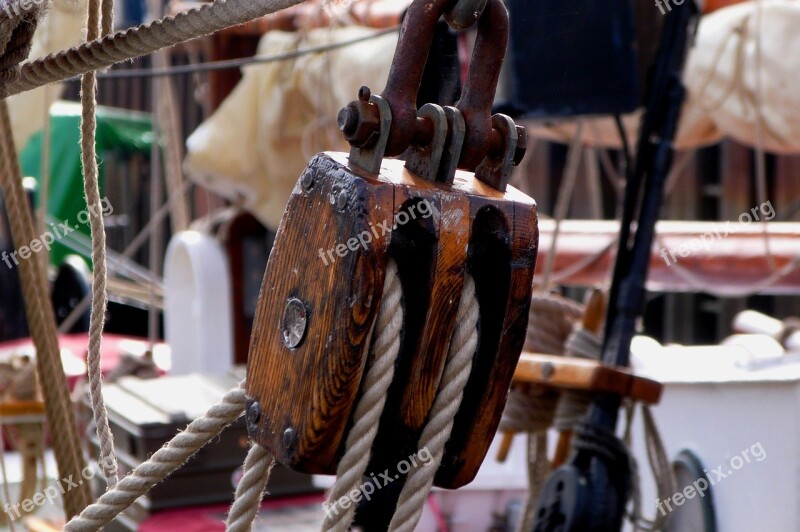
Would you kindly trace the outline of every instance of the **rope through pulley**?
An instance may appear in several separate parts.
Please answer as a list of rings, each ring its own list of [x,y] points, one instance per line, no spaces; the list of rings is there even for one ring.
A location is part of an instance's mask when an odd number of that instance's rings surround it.
[[[248,367],[248,428],[253,442],[264,447],[285,466],[307,473],[340,475],[328,501],[324,530],[346,530],[352,519],[372,529],[412,530],[432,485],[454,489],[473,480],[495,434],[525,334],[538,236],[534,201],[507,185],[512,167],[524,155],[525,133],[508,116],[490,114],[508,38],[508,14],[501,0],[468,1],[470,12],[452,0],[413,1],[406,15],[385,91],[378,96],[365,87],[339,114],[339,125],[351,147],[350,154],[326,153],[315,156],[302,174],[287,205],[266,271],[254,324]],[[478,34],[469,74],[460,101],[452,108],[430,103],[417,107],[417,95],[435,24],[444,13],[458,25],[477,19]],[[431,453],[430,465],[399,472],[378,498],[357,503],[348,498],[364,481],[368,472],[394,471],[402,461],[423,451]],[[403,300],[390,319],[382,314],[384,298],[397,299],[400,292]],[[380,345],[393,346],[392,360]],[[386,158],[404,154],[404,160]]]

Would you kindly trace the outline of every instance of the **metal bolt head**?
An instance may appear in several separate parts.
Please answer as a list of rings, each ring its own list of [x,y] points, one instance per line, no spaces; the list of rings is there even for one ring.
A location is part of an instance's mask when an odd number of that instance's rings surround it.
[[[555,370],[554,366],[549,362],[546,362],[542,367],[542,375],[545,380],[549,380],[553,375]]]
[[[366,86],[362,86],[359,90],[358,96],[359,100],[363,102],[367,102],[370,100],[371,96],[371,92],[370,88]]]
[[[344,137],[351,145],[361,148],[367,148],[374,145],[380,135],[380,113],[378,108],[374,103],[359,100],[351,102],[339,112],[337,119],[338,126]]]
[[[254,401],[249,407],[246,414],[246,418],[249,425],[257,425],[260,419],[261,413],[260,405],[258,401]]]
[[[338,193],[336,200],[336,208],[340,211],[342,211],[347,207],[348,196],[347,191],[343,190]]]
[[[292,449],[295,445],[296,441],[296,437],[295,432],[293,428],[289,427],[284,432],[282,436],[282,442],[284,449],[288,451]]]
[[[301,185],[304,190],[310,190],[314,183],[314,174],[309,170],[305,170],[301,177]]]
[[[307,327],[307,311],[303,302],[296,298],[292,298],[287,301],[282,322],[282,339],[285,346],[291,349],[298,347],[303,342]]]
[[[356,131],[358,127],[358,111],[354,104],[351,104],[341,109],[337,117],[338,126],[341,132],[344,133],[345,137],[351,137]]]

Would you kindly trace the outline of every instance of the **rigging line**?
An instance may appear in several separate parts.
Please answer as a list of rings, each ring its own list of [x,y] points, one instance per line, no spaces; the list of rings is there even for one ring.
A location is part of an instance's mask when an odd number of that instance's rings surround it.
[[[755,96],[754,94],[756,144],[755,148],[756,194],[759,205],[764,205],[767,201],[766,164],[763,145],[764,141],[762,103],[763,99],[762,84],[762,44],[761,40],[762,34],[762,0],[756,0],[755,6],[756,10],[755,47]],[[766,258],[773,273],[778,269],[772,251],[769,230],[769,221],[762,218],[761,223]]]
[[[560,229],[561,221],[567,216],[579,170],[582,152],[582,140],[585,121],[581,120],[577,127],[569,148],[566,165],[558,192],[554,212],[555,226],[542,278],[542,290],[547,292],[554,265]]]
[[[198,63],[150,69],[111,70],[97,75],[98,79],[114,79],[138,77],[149,77],[181,75],[239,68],[243,66],[289,60],[311,54],[327,52],[370,40],[399,31],[400,25],[377,31],[368,35],[335,43],[315,46],[269,55]],[[65,80],[69,82],[75,82],[80,79],[76,77]]]
[[[5,452],[5,442],[3,438],[3,422],[0,422],[0,471],[2,475],[3,484],[2,489],[2,493],[4,501],[4,508],[8,509],[12,506],[12,501],[8,487],[9,481],[6,469]],[[6,510],[3,515],[7,518],[6,523],[8,525],[10,532],[15,532],[14,518],[10,511]]]
[[[603,248],[593,254],[566,266],[552,273],[550,280],[551,284],[555,285],[564,283],[572,277],[578,274],[591,266],[601,259],[607,254],[615,251],[618,243],[616,238],[612,238]]]
[[[747,286],[718,289],[712,288],[706,279],[699,277],[688,268],[676,262],[669,266],[684,282],[686,282],[695,290],[706,293],[718,298],[731,298],[735,297],[740,298],[749,297],[758,294],[771,287],[782,278],[792,273],[800,267],[800,254],[779,269],[775,270],[772,274],[759,281]],[[659,235],[655,235],[655,240],[658,246],[665,247],[664,243]]]

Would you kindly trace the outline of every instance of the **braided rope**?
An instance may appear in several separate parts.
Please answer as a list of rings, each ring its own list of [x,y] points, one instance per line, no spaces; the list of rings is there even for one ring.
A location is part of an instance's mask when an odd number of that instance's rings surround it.
[[[36,362],[44,396],[45,408],[50,427],[58,444],[53,446],[60,477],[67,478],[71,475],[78,475],[84,466],[79,440],[66,379],[61,362],[54,314],[47,295],[46,277],[42,262],[38,260],[26,260],[19,263],[20,279],[28,322],[37,353]],[[0,171],[0,180],[4,193],[15,247],[27,246],[36,236],[26,196],[21,184],[21,174],[16,154],[6,101],[0,101],[0,163],[3,167]],[[63,494],[63,501],[66,514],[70,517],[80,512],[91,500],[90,487],[87,482]]]
[[[259,509],[272,468],[275,462],[274,457],[263,447],[258,444],[253,444],[247,455],[244,465],[244,474],[237,486],[234,502],[229,512],[225,529],[229,532],[250,532],[252,524]]]
[[[420,437],[418,447],[428,450],[431,460],[420,467],[411,470],[401,491],[396,510],[389,527],[392,532],[413,532],[421,516],[427,496],[431,489],[436,472],[442,460],[445,445],[450,436],[455,417],[459,409],[472,366],[472,361],[478,345],[478,327],[479,307],[475,292],[475,283],[471,276],[466,276],[457,313],[456,326],[450,344],[446,363],[429,417]]]
[[[213,406],[202,416],[191,422],[183,432],[179,433],[169,442],[117,483],[114,487],[105,492],[97,501],[86,508],[78,516],[71,519],[63,530],[74,532],[97,531],[130,506],[137,498],[146,493],[156,484],[164,479],[181,466],[211,440],[216,437],[229,425],[241,416],[245,408],[246,398],[242,383],[237,387],[231,390],[224,396],[220,404]]]
[[[0,92],[0,97],[5,97],[96,70],[107,68],[115,63],[128,60],[233,26],[245,23],[249,21],[301,3],[306,0],[217,0],[185,12],[97,39],[79,46],[22,65],[17,79],[9,82]]]
[[[105,36],[113,32],[114,22],[114,0],[102,0],[101,9],[101,35]]]
[[[89,396],[99,442],[100,463],[102,464],[108,487],[113,487],[118,479],[113,436],[110,429],[102,391],[101,353],[102,339],[107,302],[107,282],[106,241],[103,214],[99,208],[100,199],[96,145],[96,96],[97,84],[96,73],[93,71],[83,75],[81,82],[81,154],[86,202],[89,213],[92,244],[92,262],[93,266],[92,289],[87,366],[89,385]],[[101,9],[100,0],[90,0],[87,27],[87,39],[91,40],[99,37]]]
[[[346,440],[345,453],[337,468],[337,479],[329,494],[326,507],[334,510],[326,512],[326,516],[322,524],[322,530],[330,532],[344,532],[348,530],[355,512],[354,506],[350,505],[346,508],[335,507],[338,500],[358,487],[366,470],[371,455],[370,451],[379,427],[379,423],[389,387],[393,379],[395,362],[400,349],[400,332],[402,328],[404,317],[402,301],[402,289],[395,262],[390,260],[386,269],[384,284],[383,298],[376,322],[371,353],[369,369],[364,380],[364,392],[356,407],[353,425]]]

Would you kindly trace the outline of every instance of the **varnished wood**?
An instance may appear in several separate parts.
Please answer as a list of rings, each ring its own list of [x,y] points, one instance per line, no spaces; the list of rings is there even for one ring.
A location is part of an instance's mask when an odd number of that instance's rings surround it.
[[[0,417],[26,416],[33,415],[43,415],[45,411],[44,403],[40,401],[8,401],[0,403]]]
[[[516,363],[524,340],[531,294],[531,284],[538,242],[536,207],[532,199],[509,186],[504,194],[475,179],[471,173],[458,171],[452,186],[435,183],[441,207],[441,234],[459,235],[449,246],[441,241],[441,256],[450,258],[450,253],[467,252],[466,269],[474,278],[481,312],[480,347],[435,483],[438,487],[457,488],[470,482],[477,473],[491,443],[500,421]],[[438,381],[443,365],[442,357],[437,367],[416,364],[420,378],[426,371],[437,377],[433,380],[409,381],[402,409],[405,424],[386,422],[395,419],[391,408],[384,416],[374,451],[377,455],[372,464],[378,471],[391,466],[419,449],[407,446],[401,430],[408,430],[415,442],[423,424],[414,429],[420,418],[409,416],[409,411],[419,413],[421,405],[428,412],[435,394],[427,385]],[[507,258],[493,257],[497,263],[491,264],[477,257],[476,226],[485,217],[495,218],[506,230],[492,231],[492,235],[508,250]],[[401,160],[385,159],[378,179],[400,184],[420,186],[418,178],[406,170]],[[455,313],[461,288],[459,283],[457,292],[443,286],[440,299],[428,312],[432,319],[438,306],[447,305],[447,312]],[[452,328],[433,327],[427,330],[445,342],[431,344],[437,348],[449,345]],[[494,342],[487,341],[487,323],[496,322],[497,337]],[[464,274],[461,266],[457,275],[451,271],[451,283]],[[344,156],[336,154],[340,163],[346,164]],[[505,289],[500,281],[507,278]],[[456,264],[448,258],[445,263]],[[445,273],[440,267],[438,275]]]
[[[416,451],[416,441],[435,397],[454,324],[465,271],[474,276],[481,308],[481,348],[439,474],[436,485],[453,488],[467,483],[475,476],[497,428],[524,337],[536,249],[535,203],[511,187],[505,195],[475,180],[471,174],[459,172],[452,186],[430,183],[407,172],[402,161],[385,160],[379,174],[373,175],[347,165],[346,154],[324,154],[313,158],[307,170],[315,175],[312,189],[295,188],[280,227],[264,279],[251,343],[247,394],[260,405],[261,417],[251,437],[274,453],[280,462],[307,473],[334,473],[358,396],[366,360],[366,346],[382,295],[383,268],[390,256],[397,262],[407,304],[401,351],[370,467],[381,471]],[[326,267],[317,254],[353,237],[370,225],[392,220],[394,214],[422,198],[434,205],[442,216],[407,224],[364,249],[360,247]],[[308,329],[302,344],[291,350],[282,344],[280,327],[287,298],[300,297],[308,310]],[[484,240],[495,238],[493,246],[507,249],[505,262],[490,260],[474,239],[476,228],[469,220],[491,219],[497,228],[479,228]],[[333,203],[343,190],[349,198],[347,212],[337,212]],[[497,332],[493,341],[483,342],[487,322]]]
[[[661,383],[635,375],[628,368],[612,368],[604,366],[599,361],[524,352],[521,356],[514,377],[515,381],[562,389],[612,393],[651,405],[659,402],[663,387]]]
[[[573,430],[564,430],[560,432],[554,455],[550,465],[552,469],[556,469],[565,463],[569,457],[569,453],[571,449],[571,445],[573,434]]]
[[[362,379],[369,339],[381,300],[389,239],[379,231],[373,232],[374,240],[365,248],[360,246],[331,260],[326,251],[347,244],[350,238],[392,218],[395,188],[390,184],[376,186],[343,167],[326,155],[317,155],[307,166],[314,184],[304,191],[301,178],[292,193],[278,231],[265,274],[253,328],[248,365],[247,393],[261,408],[256,431],[251,430],[251,437],[272,452],[280,462],[291,468],[308,473],[333,473]],[[282,322],[287,301],[292,297],[302,300],[307,312],[307,328],[302,344],[290,350],[282,341]],[[337,211],[337,202],[343,202],[344,209]]]
[[[480,310],[480,330],[479,349],[474,361],[472,373],[436,478],[436,485],[444,487],[460,487],[472,481],[489,449],[500,422],[519,355],[524,343],[531,300],[531,286],[538,248],[538,226],[536,206],[533,200],[509,187],[505,196],[474,179],[466,183],[460,181],[461,174],[457,174],[454,186],[484,191],[486,196],[473,198],[472,205],[473,233],[470,244],[469,269],[475,280]],[[501,213],[505,216],[506,233],[492,226],[491,219]],[[482,223],[486,232],[483,245],[479,239]],[[510,253],[508,257],[497,255],[506,250]],[[481,246],[488,247],[482,253]]]

